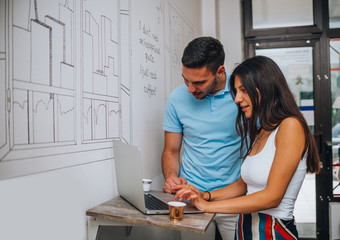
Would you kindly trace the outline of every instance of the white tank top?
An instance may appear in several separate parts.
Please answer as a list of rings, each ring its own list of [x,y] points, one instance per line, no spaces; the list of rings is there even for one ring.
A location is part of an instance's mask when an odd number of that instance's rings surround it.
[[[266,187],[269,174],[276,150],[275,143],[275,137],[279,126],[269,136],[265,145],[262,151],[253,156],[247,156],[244,161],[241,168],[241,176],[243,180],[247,185],[247,195],[262,190]],[[307,169],[306,161],[306,157],[303,157],[300,162],[294,175],[289,184],[286,192],[279,206],[278,207],[260,211],[259,212],[263,213],[268,214],[277,218],[287,220],[293,218],[294,205],[304,179]]]

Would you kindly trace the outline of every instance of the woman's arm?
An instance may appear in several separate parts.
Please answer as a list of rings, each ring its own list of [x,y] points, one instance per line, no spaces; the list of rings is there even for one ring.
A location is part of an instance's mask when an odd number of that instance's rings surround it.
[[[305,144],[305,135],[303,127],[297,119],[291,117],[284,120],[281,124],[275,139],[276,151],[272,166],[269,175],[266,188],[263,190],[252,194],[231,199],[219,200],[207,202],[200,198],[199,194],[196,192],[190,192],[193,194],[190,194],[184,190],[175,195],[181,198],[181,194],[196,205],[198,203],[201,210],[208,212],[231,213],[249,213],[276,207],[280,204],[288,187],[289,183],[295,172],[302,156]],[[220,194],[215,196],[221,196]]]
[[[217,201],[222,200],[229,199],[245,195],[247,192],[247,187],[245,183],[241,177],[237,180],[237,181],[227,186],[220,189],[215,190],[210,192],[211,196],[211,200],[209,201]]]
[[[208,200],[210,196],[210,201],[216,201],[228,199],[237,197],[245,195],[247,191],[247,187],[241,176],[237,181],[223,188],[212,191],[210,191],[210,195],[206,192],[201,192],[193,186],[191,185],[179,185],[171,187],[172,191],[176,192],[177,191],[178,191],[175,196],[175,200],[180,200],[180,202],[183,198],[187,199],[191,196],[194,195],[198,197],[199,198],[199,202],[196,201],[196,206],[197,208],[202,210],[202,207],[199,205]]]

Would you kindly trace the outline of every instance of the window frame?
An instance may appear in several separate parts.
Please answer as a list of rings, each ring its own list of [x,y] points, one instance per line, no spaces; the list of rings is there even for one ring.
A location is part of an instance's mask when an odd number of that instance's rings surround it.
[[[313,0],[313,5],[314,25],[307,26],[287,27],[274,28],[256,29],[253,28],[252,11],[252,0],[244,0],[243,2],[244,30],[244,34],[245,38],[249,38],[265,36],[266,39],[268,36],[285,35],[286,38],[290,37],[290,35],[302,34],[304,35],[309,34],[307,35],[312,35],[320,33],[323,31],[322,16],[322,10],[320,5],[322,2],[318,0]]]

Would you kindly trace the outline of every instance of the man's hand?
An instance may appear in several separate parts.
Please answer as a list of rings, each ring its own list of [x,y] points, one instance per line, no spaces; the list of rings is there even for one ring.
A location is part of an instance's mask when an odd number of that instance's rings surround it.
[[[167,178],[163,187],[163,191],[169,193],[173,193],[177,192],[173,190],[170,188],[177,185],[186,185],[187,183],[188,182],[184,179],[186,178],[174,176],[172,177]]]

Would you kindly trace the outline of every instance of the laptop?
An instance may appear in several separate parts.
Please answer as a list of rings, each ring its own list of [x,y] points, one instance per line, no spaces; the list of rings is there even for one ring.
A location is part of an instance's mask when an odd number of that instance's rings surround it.
[[[137,147],[127,143],[123,143],[119,141],[113,141],[114,158],[117,182],[119,195],[128,202],[145,214],[168,214],[169,212],[167,202],[174,201],[174,195],[160,191],[144,192],[142,181],[142,170],[140,149]],[[186,201],[187,205],[184,210],[184,213],[203,213],[190,203],[191,202]],[[151,202],[155,201],[158,207],[150,206]]]

